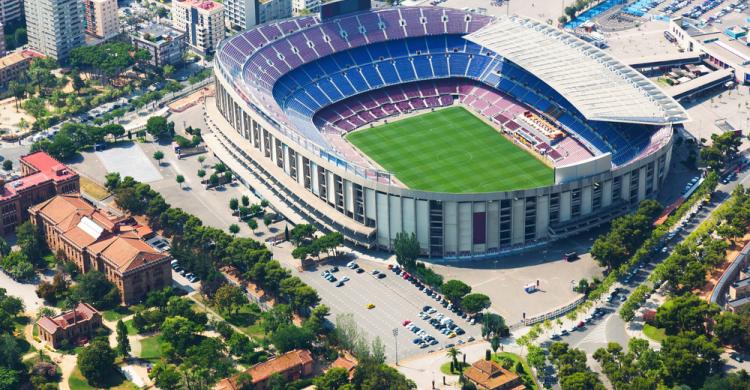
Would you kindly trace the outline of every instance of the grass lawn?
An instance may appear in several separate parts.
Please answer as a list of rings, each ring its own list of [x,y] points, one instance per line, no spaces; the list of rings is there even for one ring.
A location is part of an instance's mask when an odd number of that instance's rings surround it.
[[[94,198],[98,200],[102,200],[106,198],[110,194],[105,187],[102,186],[88,178],[84,176],[80,176],[80,186],[82,191]]]
[[[108,378],[109,382],[105,384],[106,388],[114,390],[138,390],[137,386],[131,382],[126,380],[122,374],[118,372],[113,372]],[[88,381],[83,376],[77,365],[69,378],[68,383],[71,390],[92,390],[100,388],[98,387],[94,387],[88,384]]]
[[[450,359],[449,361],[441,365],[440,370],[443,374],[450,375],[458,375],[459,373],[460,372],[456,371],[451,372],[450,367],[451,363]],[[459,364],[464,370],[471,365],[468,363],[465,364],[460,361],[459,360]]]
[[[131,336],[139,334],[138,333],[138,332],[134,325],[133,320],[134,319],[130,319],[124,322],[127,328],[127,334]]]
[[[527,361],[520,356],[516,354],[508,352],[501,352],[493,355],[493,360],[499,362],[500,358],[505,358],[513,361],[513,366],[509,369],[518,374],[515,370],[515,364],[520,362],[523,368],[524,372],[520,374],[525,385],[529,388],[533,390],[540,388],[539,385],[533,377],[531,367],[529,366]]]
[[[117,306],[116,308],[104,311],[102,315],[105,320],[115,322],[127,316],[135,313],[135,311],[130,307]]]
[[[140,340],[141,344],[141,350],[140,357],[144,359],[151,360],[159,360],[162,354],[161,345],[162,341],[160,335],[154,335]]]
[[[492,127],[462,107],[453,107],[408,118],[373,128],[354,132],[346,136],[349,141],[385,169],[395,174],[398,179],[410,188],[427,191],[458,193],[476,193],[534,188],[553,184],[553,170],[528,152],[513,144]]]
[[[643,330],[645,336],[652,340],[660,343],[664,341],[667,337],[664,329],[655,327],[649,324],[645,324]]]

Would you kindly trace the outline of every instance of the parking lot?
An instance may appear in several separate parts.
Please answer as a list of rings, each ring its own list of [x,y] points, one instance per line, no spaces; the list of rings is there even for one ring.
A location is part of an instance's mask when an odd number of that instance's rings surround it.
[[[292,268],[293,272],[318,292],[323,302],[329,306],[333,315],[331,321],[335,323],[335,314],[352,313],[355,320],[371,339],[378,337],[385,343],[388,360],[394,362],[396,349],[393,330],[397,328],[398,358],[402,359],[417,354],[443,349],[448,344],[459,345],[467,341],[470,337],[479,338],[481,332],[479,324],[473,325],[446,309],[434,299],[421,292],[413,285],[389,270],[386,265],[367,261],[355,261],[364,272],[359,273],[345,266],[352,258],[330,263],[311,270],[300,272],[296,267]],[[462,328],[466,333],[452,338],[439,332],[425,320],[417,315],[428,305],[435,309],[432,319],[441,314],[452,319],[458,327]],[[436,344],[421,348],[412,341],[418,336],[403,325],[406,319],[437,340]],[[320,274],[336,265],[339,270],[333,274],[336,278],[336,282],[330,282]],[[380,280],[371,273],[376,270],[387,275]],[[343,278],[350,278],[342,287],[335,287]]]

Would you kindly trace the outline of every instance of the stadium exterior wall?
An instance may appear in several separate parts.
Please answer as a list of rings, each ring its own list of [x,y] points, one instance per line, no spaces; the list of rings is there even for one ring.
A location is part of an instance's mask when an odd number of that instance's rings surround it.
[[[557,185],[518,191],[466,194],[425,192],[392,186],[355,175],[296,143],[247,104],[234,89],[234,85],[218,69],[215,74],[217,90],[215,107],[207,107],[207,114],[215,126],[214,130],[229,153],[259,181],[273,181],[268,184],[285,204],[325,229],[341,231],[348,240],[360,245],[391,250],[397,232],[415,232],[424,254],[432,258],[445,260],[489,257],[554,240],[590,229],[629,211],[642,200],[656,195],[667,175],[671,157],[672,139],[653,153],[616,169]]]

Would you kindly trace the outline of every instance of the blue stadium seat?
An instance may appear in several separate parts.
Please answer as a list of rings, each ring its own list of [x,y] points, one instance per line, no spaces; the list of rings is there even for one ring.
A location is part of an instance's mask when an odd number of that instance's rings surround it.
[[[390,85],[399,83],[400,81],[399,77],[394,65],[391,61],[387,60],[378,63],[378,69],[386,84]]]
[[[445,77],[449,76],[448,65],[446,56],[443,54],[439,54],[437,55],[433,55],[431,59],[435,77]]]

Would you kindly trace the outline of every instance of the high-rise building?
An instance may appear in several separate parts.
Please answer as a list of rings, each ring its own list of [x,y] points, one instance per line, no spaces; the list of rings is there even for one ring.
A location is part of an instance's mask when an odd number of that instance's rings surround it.
[[[224,22],[224,13],[225,9],[223,5],[209,0],[174,0],[172,4],[172,13],[173,27],[186,33],[188,45],[195,51],[202,55],[213,53],[219,42],[225,37]]]
[[[297,16],[303,16],[307,14],[316,13],[320,12],[321,0],[292,0],[292,15],[296,17]]]
[[[80,0],[25,0],[24,4],[25,8],[28,39],[29,45],[36,50],[45,55],[62,61],[66,60],[71,50],[84,44],[83,5]]]
[[[175,64],[182,60],[186,47],[186,34],[171,27],[158,23],[154,23],[131,34],[131,41],[135,48],[147,50],[151,55],[149,62],[152,66],[159,67],[169,64]]]
[[[20,19],[23,13],[23,0],[0,0],[0,22],[3,23],[8,24],[8,22],[15,20]]]
[[[86,33],[95,37],[105,39],[111,38],[119,33],[119,25],[117,15],[118,8],[117,4],[117,0],[83,0],[86,26]]]
[[[0,24],[0,56],[4,55],[6,50],[5,41],[4,29],[4,25],[1,21]]]
[[[248,29],[256,25],[261,24],[275,20],[287,18],[292,16],[292,0],[225,0],[226,14],[227,22],[230,27],[237,30],[243,30]],[[317,1],[319,6],[320,0],[311,0]]]

